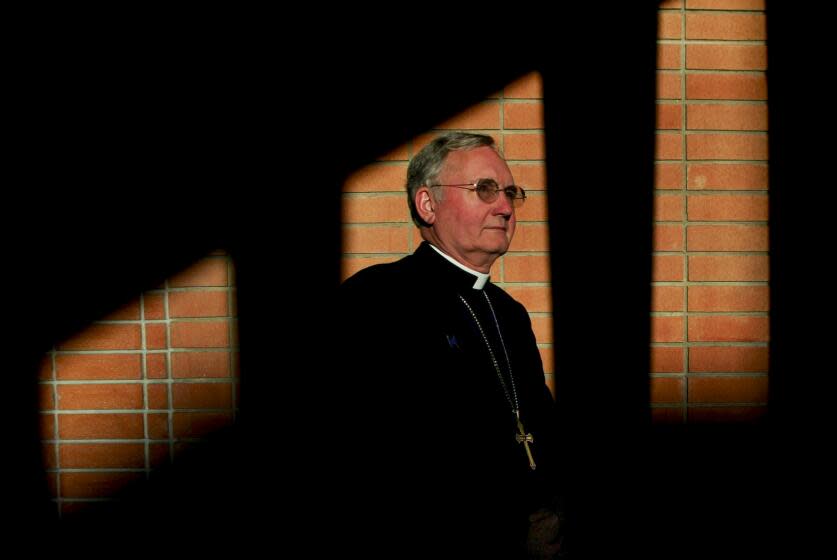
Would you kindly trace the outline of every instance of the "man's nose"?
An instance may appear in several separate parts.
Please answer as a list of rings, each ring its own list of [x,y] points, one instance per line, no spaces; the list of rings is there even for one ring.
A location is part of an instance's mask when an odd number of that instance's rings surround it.
[[[502,190],[498,193],[498,197],[496,201],[494,201],[494,213],[502,215],[509,219],[514,212],[514,208],[511,200]]]

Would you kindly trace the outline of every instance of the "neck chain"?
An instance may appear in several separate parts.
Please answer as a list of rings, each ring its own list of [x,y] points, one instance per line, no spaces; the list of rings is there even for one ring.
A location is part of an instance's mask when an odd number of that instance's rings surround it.
[[[487,293],[483,290],[482,292],[491,311],[507,364],[509,376],[509,384],[511,387],[511,393],[502,373],[500,366],[492,347],[483,328],[474,311],[465,298],[461,294],[459,297],[470,313],[477,326],[480,333],[487,348],[506,398],[511,407],[514,414],[519,417],[519,402],[514,381],[511,365],[508,354],[502,335],[497,317]]]
[[[509,382],[507,386],[497,359],[486,334],[476,314],[465,298],[460,294],[460,299],[470,313],[482,337],[490,356],[507,401],[510,405],[515,418],[518,432],[515,436],[517,442],[523,444],[529,461],[530,470],[536,470],[536,465],[529,444],[534,443],[534,439],[531,433],[527,433],[520,418],[520,407],[510,360],[495,311],[486,291],[482,291],[493,318],[505,357],[509,375]],[[512,386],[510,392],[508,385]]]

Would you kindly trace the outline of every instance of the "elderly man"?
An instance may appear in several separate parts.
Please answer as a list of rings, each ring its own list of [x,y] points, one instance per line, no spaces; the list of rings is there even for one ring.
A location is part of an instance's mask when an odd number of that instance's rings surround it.
[[[355,526],[365,549],[374,542],[386,549],[428,553],[433,557],[550,558],[559,552],[554,404],[544,381],[543,368],[528,314],[524,307],[490,281],[491,265],[508,250],[516,225],[515,209],[525,202],[525,190],[514,184],[512,173],[488,135],[450,132],[435,139],[414,157],[408,169],[408,207],[424,241],[415,253],[394,263],[369,267],[349,278],[341,287],[342,351],[347,399],[354,400],[347,415],[346,460],[358,486],[356,498],[376,509],[374,536]]]

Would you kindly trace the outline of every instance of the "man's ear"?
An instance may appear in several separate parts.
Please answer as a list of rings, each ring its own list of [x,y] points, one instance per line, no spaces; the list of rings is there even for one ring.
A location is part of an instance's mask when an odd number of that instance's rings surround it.
[[[433,225],[436,219],[435,210],[436,202],[428,187],[422,187],[417,190],[415,197],[415,205],[419,216],[423,221],[429,225]]]

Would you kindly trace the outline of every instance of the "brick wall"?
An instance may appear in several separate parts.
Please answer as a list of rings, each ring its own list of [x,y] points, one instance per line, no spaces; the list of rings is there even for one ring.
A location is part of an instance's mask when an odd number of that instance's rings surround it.
[[[652,404],[655,420],[667,422],[745,421],[763,416],[767,399],[768,269],[766,22],[763,0],[688,0],[684,2],[662,2],[659,13],[657,130],[652,328]]]
[[[180,450],[196,443],[204,435],[233,421],[237,406],[238,386],[235,295],[230,258],[217,251],[167,280],[161,287],[145,292],[124,307],[55,346],[44,359],[40,373],[43,456],[57,509],[65,515],[111,496],[131,481],[146,477],[155,468],[170,462]]]

